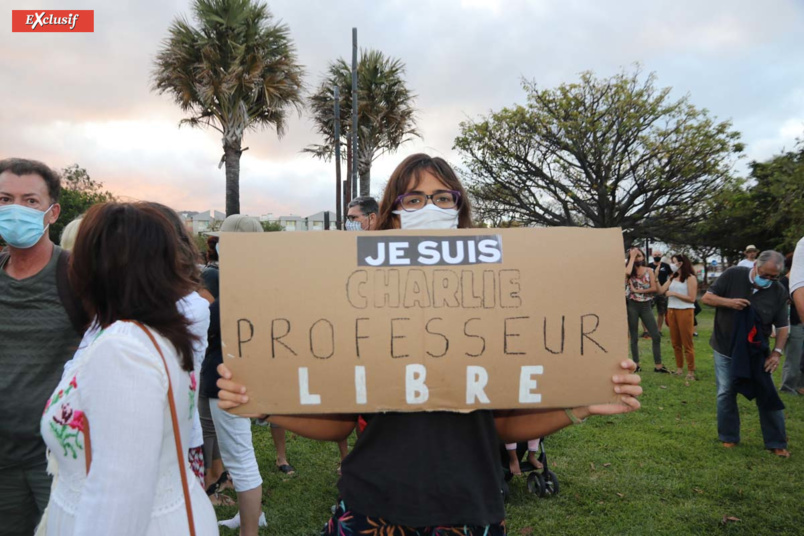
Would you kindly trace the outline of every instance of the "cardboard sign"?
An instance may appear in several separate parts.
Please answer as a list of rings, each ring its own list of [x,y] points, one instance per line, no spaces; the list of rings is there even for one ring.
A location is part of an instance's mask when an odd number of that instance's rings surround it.
[[[622,238],[620,229],[553,228],[549,229],[475,229],[444,231],[222,233],[220,242],[221,306],[224,360],[236,381],[247,385],[250,401],[235,412],[283,414],[492,409],[572,407],[614,401],[612,377],[627,354]]]

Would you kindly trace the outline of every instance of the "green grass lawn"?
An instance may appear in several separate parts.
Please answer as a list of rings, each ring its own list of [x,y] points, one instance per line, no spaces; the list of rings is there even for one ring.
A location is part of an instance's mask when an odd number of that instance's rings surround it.
[[[540,499],[528,492],[524,478],[515,478],[506,510],[510,535],[568,534],[589,535],[606,534],[661,535],[727,534],[731,535],[804,534],[804,452],[798,439],[804,434],[804,397],[784,397],[792,458],[779,459],[764,450],[756,406],[740,396],[739,401],[742,420],[742,443],[736,448],[726,451],[717,440],[713,358],[707,341],[712,329],[713,311],[707,307],[698,317],[700,335],[695,342],[698,381],[689,383],[680,377],[652,372],[649,340],[640,341],[640,353],[644,367],[642,410],[625,416],[591,418],[584,425],[567,428],[549,437],[545,445],[551,469],[558,475],[561,491],[557,496]],[[287,447],[290,462],[297,468],[297,475],[287,478],[274,469],[275,449],[267,428],[254,426],[254,441],[264,481],[264,509],[269,525],[260,534],[314,536],[326,520],[337,497],[337,446],[333,443],[321,443],[289,435]],[[676,369],[667,328],[663,329],[662,356],[669,369]],[[230,518],[236,511],[235,507],[217,508],[218,519]],[[237,532],[222,528],[221,535],[233,535]],[[778,386],[781,376],[781,366],[774,377]]]

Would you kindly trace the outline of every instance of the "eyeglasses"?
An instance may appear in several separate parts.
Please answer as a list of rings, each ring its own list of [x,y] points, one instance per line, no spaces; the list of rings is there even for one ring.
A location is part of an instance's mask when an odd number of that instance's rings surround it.
[[[399,195],[396,200],[396,205],[400,207],[405,211],[412,212],[422,209],[427,203],[428,199],[436,206],[443,209],[449,209],[456,208],[460,202],[461,196],[458,191],[448,190],[440,190],[431,195],[415,192]]]

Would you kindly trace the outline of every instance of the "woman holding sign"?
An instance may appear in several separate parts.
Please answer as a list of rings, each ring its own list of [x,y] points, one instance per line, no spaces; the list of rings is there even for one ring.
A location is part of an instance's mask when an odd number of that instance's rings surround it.
[[[374,530],[397,534],[433,534],[436,528],[444,532],[452,527],[467,535],[506,535],[504,506],[500,486],[502,471],[499,459],[499,441],[510,443],[544,436],[592,415],[626,413],[639,408],[640,377],[632,373],[636,366],[632,361],[622,361],[624,373],[613,378],[613,388],[622,402],[563,410],[516,410],[504,411],[383,413],[368,415],[272,416],[267,419],[311,439],[335,441],[347,438],[359,419],[362,431],[351,453],[344,459],[339,487],[342,501],[322,532],[325,536]],[[443,159],[417,154],[406,158],[392,174],[382,200],[378,229],[422,230],[467,228],[472,226],[470,205],[465,190],[454,172]],[[231,380],[231,372],[223,365],[219,365],[220,408],[231,409],[249,401],[245,387]]]

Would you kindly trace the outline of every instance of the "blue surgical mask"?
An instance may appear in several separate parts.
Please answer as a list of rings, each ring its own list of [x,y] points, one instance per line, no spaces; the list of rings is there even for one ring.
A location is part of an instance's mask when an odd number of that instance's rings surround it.
[[[345,229],[348,231],[363,231],[362,226],[360,222],[356,221],[346,221],[345,225]]]
[[[758,287],[762,289],[766,289],[772,285],[772,281],[763,277],[758,274],[757,274],[754,279],[754,284]]]
[[[44,226],[44,216],[54,205],[43,212],[32,208],[16,204],[0,206],[0,235],[11,247],[22,249],[28,249],[36,244],[49,226]]]

